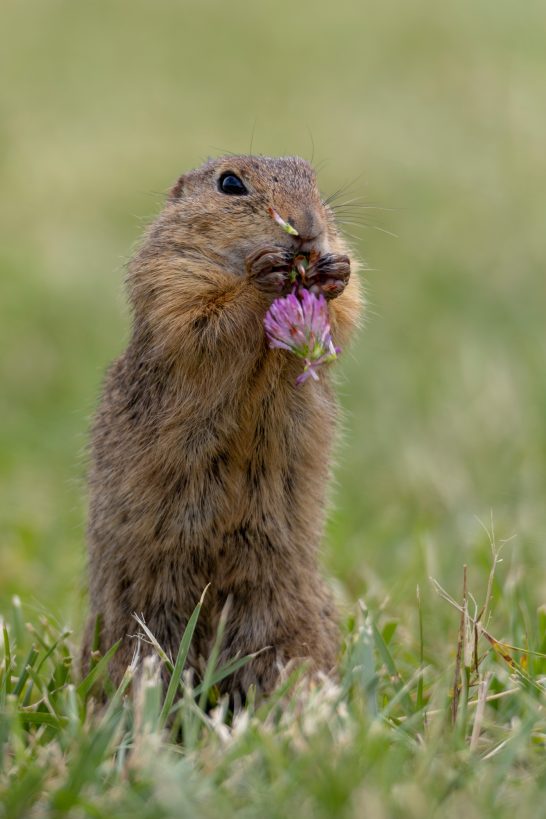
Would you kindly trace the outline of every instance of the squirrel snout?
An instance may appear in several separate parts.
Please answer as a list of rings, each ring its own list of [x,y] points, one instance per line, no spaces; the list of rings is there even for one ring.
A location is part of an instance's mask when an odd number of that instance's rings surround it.
[[[310,207],[304,209],[294,216],[289,216],[288,221],[297,231],[302,242],[308,242],[314,240],[320,236],[324,230],[324,224],[318,213]]]

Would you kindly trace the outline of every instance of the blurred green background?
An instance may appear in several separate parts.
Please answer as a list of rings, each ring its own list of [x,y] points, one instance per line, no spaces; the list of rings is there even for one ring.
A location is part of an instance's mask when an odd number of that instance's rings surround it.
[[[481,583],[490,565],[487,538],[479,522],[494,519],[498,539],[514,536],[504,554],[531,607],[546,599],[544,534],[546,530],[546,348],[544,267],[546,258],[546,107],[544,99],[546,8],[542,2],[391,0],[372,3],[350,0],[327,3],[113,0],[82,3],[56,0],[3,1],[0,58],[1,266],[0,607],[16,592],[30,608],[43,606],[78,626],[84,607],[85,448],[88,426],[105,366],[122,349],[129,330],[123,292],[123,266],[144,225],[159,210],[164,193],[180,173],[221,152],[296,153],[315,161],[324,195],[352,182],[344,198],[362,197],[368,205],[346,229],[371,270],[364,274],[369,301],[366,327],[342,365],[340,392],[346,409],[345,433],[339,448],[335,502],[323,555],[329,572],[339,580],[349,602],[361,595],[409,603],[431,573],[455,591],[464,561]]]

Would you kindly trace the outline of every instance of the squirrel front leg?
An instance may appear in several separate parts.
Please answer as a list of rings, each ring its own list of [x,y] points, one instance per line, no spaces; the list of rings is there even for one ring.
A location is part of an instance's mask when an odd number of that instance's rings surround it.
[[[204,273],[202,260],[194,261],[183,256],[167,256],[149,263],[137,259],[130,277],[132,299],[136,315],[142,315],[142,322],[150,331],[152,352],[177,363],[187,374],[205,377],[208,381],[220,379],[222,383],[236,371],[239,382],[267,348],[262,321],[273,299],[286,289],[289,278],[289,254],[280,247],[263,248],[249,256],[242,274],[229,273],[212,263]],[[237,368],[232,366],[236,358]]]
[[[183,256],[176,257],[168,256],[149,263],[137,260],[130,275],[131,295],[136,318],[135,325],[148,333],[146,344],[151,356],[170,361],[174,366],[189,375],[223,382],[227,375],[235,370],[239,377],[250,368],[264,345],[263,320],[271,299],[258,288],[249,274],[234,275],[211,264],[204,273],[202,260],[193,261]],[[234,356],[237,360],[237,368],[233,366]]]

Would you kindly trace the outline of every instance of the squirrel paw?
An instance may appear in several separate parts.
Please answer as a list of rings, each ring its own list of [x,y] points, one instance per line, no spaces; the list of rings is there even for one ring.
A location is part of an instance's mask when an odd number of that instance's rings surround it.
[[[290,274],[293,256],[289,251],[278,247],[261,248],[246,259],[246,267],[248,276],[261,291],[271,294],[280,295],[289,291],[290,281]]]
[[[324,254],[308,268],[306,272],[305,281],[306,287],[316,295],[322,294],[326,299],[330,300],[339,296],[344,290],[350,278],[350,260],[348,256],[331,254]]]

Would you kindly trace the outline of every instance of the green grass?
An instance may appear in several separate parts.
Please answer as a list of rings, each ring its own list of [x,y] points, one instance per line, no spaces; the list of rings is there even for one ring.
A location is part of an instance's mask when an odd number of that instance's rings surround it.
[[[108,705],[98,707],[93,695],[105,684],[106,665],[116,646],[80,681],[75,673],[69,633],[43,616],[37,626],[24,626],[20,605],[16,600],[9,623],[4,625],[4,646],[0,669],[0,800],[5,818],[29,815],[189,817],[197,816],[383,816],[408,817],[473,815],[503,817],[540,815],[546,784],[545,738],[546,648],[543,613],[529,620],[516,608],[510,633],[523,650],[497,643],[486,597],[486,637],[475,632],[470,592],[458,636],[460,647],[457,662],[446,667],[427,639],[426,629],[404,633],[387,613],[361,605],[349,620],[338,681],[308,682],[298,669],[289,670],[276,695],[259,703],[251,693],[246,709],[231,715],[226,700],[218,699],[215,686],[235,665],[217,670],[213,652],[201,683],[182,672],[199,606],[183,637],[166,696],[158,675],[158,658],[163,652],[145,660],[136,676],[136,665],[129,669],[117,692],[111,689]],[[513,592],[504,587],[505,613],[513,612]],[[448,637],[455,643],[457,627]]]
[[[534,685],[544,674],[544,659],[512,652],[525,676],[507,665],[482,635],[480,677],[492,671],[489,693],[517,690],[487,704],[478,745],[470,749],[475,706],[461,707],[455,729],[448,728],[460,613],[433,591],[431,575],[456,599],[462,599],[462,564],[468,564],[469,588],[482,604],[491,568],[490,521],[504,547],[492,589],[490,633],[513,645],[545,652],[546,552],[546,344],[544,287],[546,191],[544,5],[535,0],[520,4],[487,0],[358,2],[262,4],[159,0],[99,0],[92,4],[55,0],[5,1],[0,54],[0,347],[0,611],[5,615],[12,659],[2,710],[4,814],[70,810],[73,816],[230,815],[389,816],[540,816],[545,796],[543,695]],[[292,692],[265,717],[259,710],[235,730],[200,720],[189,692],[184,704],[196,740],[192,748],[159,739],[160,698],[152,670],[146,697],[121,699],[107,714],[94,713],[88,695],[78,694],[69,659],[77,647],[85,606],[85,448],[89,421],[105,366],[123,347],[128,325],[122,289],[124,259],[178,173],[223,150],[247,151],[252,143],[255,152],[313,155],[325,195],[352,181],[346,197],[362,196],[368,205],[346,228],[371,269],[364,277],[370,303],[366,327],[337,368],[346,417],[338,454],[333,509],[322,553],[351,636],[342,664],[341,691]],[[389,650],[354,630],[361,597]],[[38,646],[32,672],[14,696],[33,642]],[[66,622],[74,631],[42,662]],[[23,601],[24,616],[11,613],[14,593]],[[421,646],[417,589],[419,585],[424,639]]]

